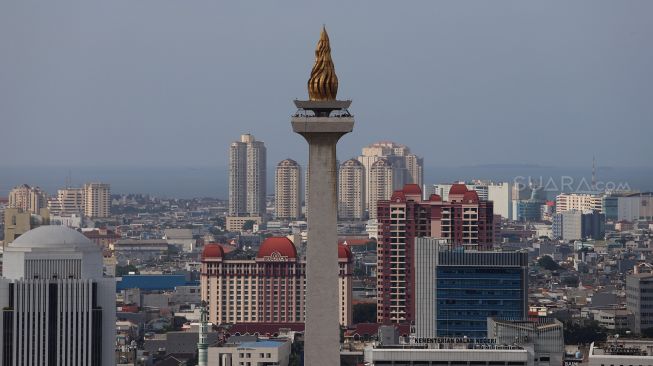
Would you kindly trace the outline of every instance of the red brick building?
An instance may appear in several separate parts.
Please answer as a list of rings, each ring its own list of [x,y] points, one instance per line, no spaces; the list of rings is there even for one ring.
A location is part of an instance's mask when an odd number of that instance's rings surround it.
[[[468,190],[464,184],[454,184],[450,190],[448,203],[438,195],[431,195],[428,200],[423,200],[420,186],[408,183],[402,190],[395,191],[390,200],[379,201],[377,208],[379,239],[377,247],[377,322],[409,323],[414,317],[414,239],[420,237],[430,237],[447,239],[453,249],[487,250],[492,248],[494,227],[493,205],[491,201],[481,201],[476,192]]]

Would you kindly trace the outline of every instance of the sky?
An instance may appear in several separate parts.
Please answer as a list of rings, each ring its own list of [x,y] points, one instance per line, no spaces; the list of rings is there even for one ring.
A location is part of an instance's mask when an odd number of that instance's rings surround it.
[[[129,166],[227,166],[228,144],[247,132],[266,142],[269,166],[287,157],[303,162],[307,160],[306,141],[291,132],[290,117],[295,111],[292,99],[307,99],[306,83],[314,60],[314,51],[322,24],[326,24],[339,83],[338,99],[351,99],[356,122],[354,132],[344,137],[338,147],[341,161],[358,155],[362,146],[382,139],[406,144],[430,166],[458,166],[490,164],[534,164],[569,167],[590,166],[593,155],[602,166],[652,167],[653,105],[653,1],[646,1],[367,1],[172,1],[168,0],[40,1],[0,1],[0,166]]]

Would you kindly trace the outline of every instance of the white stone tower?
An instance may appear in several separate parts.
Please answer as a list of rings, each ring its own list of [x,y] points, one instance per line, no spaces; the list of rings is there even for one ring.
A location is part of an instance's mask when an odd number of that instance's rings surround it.
[[[309,144],[309,201],[312,208],[308,212],[307,282],[304,364],[314,366],[331,366],[340,364],[339,345],[338,263],[337,228],[337,183],[336,144],[343,135],[353,130],[354,119],[347,110],[352,101],[336,101],[338,82],[331,58],[329,40],[326,30],[323,28],[316,50],[316,59],[308,83],[309,101],[296,100],[295,104],[299,110],[291,119],[293,131],[303,136]]]

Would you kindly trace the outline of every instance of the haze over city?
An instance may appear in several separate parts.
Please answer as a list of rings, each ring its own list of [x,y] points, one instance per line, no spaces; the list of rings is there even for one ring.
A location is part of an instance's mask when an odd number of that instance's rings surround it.
[[[380,366],[384,365],[479,366],[653,366],[653,146],[652,1],[510,1],[312,2],[272,3],[151,0],[63,1],[43,3],[27,1],[0,3],[0,365],[137,366]]]
[[[134,1],[88,2],[43,2],[21,1],[0,4],[0,127],[4,138],[0,148],[3,166],[105,167],[226,167],[228,143],[247,131],[266,142],[270,163],[292,156],[305,164],[306,146],[300,137],[291,133],[286,119],[296,110],[290,101],[306,97],[306,78],[313,60],[313,47],[323,22],[328,26],[334,47],[333,59],[341,81],[339,97],[354,100],[351,111],[357,118],[356,133],[343,138],[338,152],[341,161],[358,155],[362,146],[378,140],[391,140],[410,145],[432,167],[471,166],[481,164],[526,164],[589,169],[594,155],[600,166],[637,167],[650,172],[653,84],[650,16],[653,3],[645,1],[622,2],[504,1],[480,2],[471,7],[459,1],[395,3],[385,2],[287,3]],[[4,192],[16,181],[1,181]]]

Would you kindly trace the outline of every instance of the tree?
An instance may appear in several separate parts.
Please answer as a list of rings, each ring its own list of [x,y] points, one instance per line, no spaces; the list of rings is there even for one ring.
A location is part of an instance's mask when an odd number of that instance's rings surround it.
[[[556,262],[549,256],[548,255],[544,255],[538,259],[538,265],[543,268],[547,270],[552,271],[559,269],[560,269],[560,265]]]
[[[574,320],[564,323],[564,339],[566,344],[572,344],[576,345],[585,344],[589,344],[596,341],[606,341],[607,335],[602,327],[599,326],[597,321],[591,321],[587,320],[575,321]]]
[[[364,303],[358,304],[353,305],[353,313],[352,315],[353,319],[353,323],[372,323],[376,322],[377,314],[377,308],[375,303]]]
[[[139,270],[133,265],[119,266],[119,264],[116,268],[115,273],[116,273],[116,277],[120,277],[129,274],[129,272],[133,272],[137,274],[139,273]]]
[[[252,230],[256,222],[253,220],[248,220],[243,224],[242,229],[243,231],[247,231]]]

